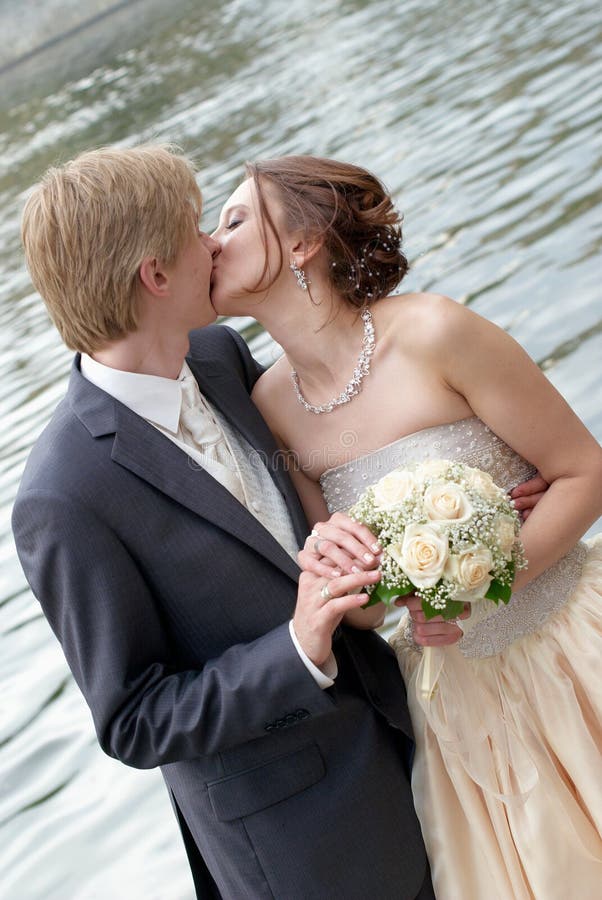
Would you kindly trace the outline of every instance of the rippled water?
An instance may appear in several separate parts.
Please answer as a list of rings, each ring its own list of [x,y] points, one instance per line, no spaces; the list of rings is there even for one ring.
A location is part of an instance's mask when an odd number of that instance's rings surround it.
[[[597,3],[536,0],[391,2],[238,0],[135,3],[3,77],[0,105],[0,399],[3,427],[0,437],[1,494],[0,571],[0,880],[3,896],[11,900],[112,898],[176,900],[193,896],[187,866],[159,773],[133,771],[103,756],[96,744],[87,709],[67,670],[62,655],[20,573],[9,529],[10,508],[27,453],[64,390],[70,358],[51,327],[24,271],[18,237],[19,214],[27,188],[49,164],[92,146],[159,138],[176,141],[195,156],[202,170],[207,229],[215,224],[220,204],[239,179],[243,159],[297,151],[337,156],[372,168],[391,188],[405,214],[406,250],[414,265],[406,288],[435,290],[460,299],[509,330],[524,345],[597,436],[602,439],[602,305],[600,301],[601,98],[600,15]],[[269,363],[279,350],[247,320],[237,323],[261,359]]]

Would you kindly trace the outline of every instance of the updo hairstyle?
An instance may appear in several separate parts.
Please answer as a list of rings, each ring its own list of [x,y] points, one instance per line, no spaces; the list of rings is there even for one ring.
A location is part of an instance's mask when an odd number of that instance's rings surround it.
[[[367,170],[348,163],[305,155],[297,155],[246,163],[246,176],[254,179],[263,221],[281,244],[276,227],[267,208],[263,188],[266,181],[272,187],[283,211],[285,227],[291,232],[302,228],[307,239],[322,239],[328,260],[328,275],[333,288],[353,307],[362,308],[391,293],[407,273],[409,264],[401,249],[402,237],[401,225],[402,219],[384,185]],[[282,269],[283,256],[280,244],[280,264],[276,277]]]

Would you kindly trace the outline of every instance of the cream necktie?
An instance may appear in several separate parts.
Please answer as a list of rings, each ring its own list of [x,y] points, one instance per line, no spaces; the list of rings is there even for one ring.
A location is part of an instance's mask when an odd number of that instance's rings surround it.
[[[180,380],[182,399],[179,424],[184,443],[194,448],[206,466],[208,471],[242,503],[245,504],[244,491],[236,463],[222,430],[216,421],[214,416],[201,394],[194,376],[190,373]]]

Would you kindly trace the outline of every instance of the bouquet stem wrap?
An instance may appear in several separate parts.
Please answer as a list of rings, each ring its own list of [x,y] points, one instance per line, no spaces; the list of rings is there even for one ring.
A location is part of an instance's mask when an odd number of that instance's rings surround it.
[[[419,667],[419,675],[417,683],[417,688],[423,702],[427,702],[431,700],[437,689],[437,684],[440,672],[444,662],[444,648],[432,647],[424,647],[422,655],[422,660]]]

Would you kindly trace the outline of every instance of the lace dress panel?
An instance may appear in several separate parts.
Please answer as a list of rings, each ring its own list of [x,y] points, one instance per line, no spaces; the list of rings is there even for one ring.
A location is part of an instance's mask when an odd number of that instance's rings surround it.
[[[319,481],[330,513],[347,510],[354,504],[365,489],[393,469],[428,460],[442,458],[456,460],[489,473],[496,483],[507,491],[536,474],[536,468],[521,457],[476,416],[450,424],[432,427],[402,438],[376,451],[324,472]],[[474,603],[471,618],[465,621],[465,635],[458,645],[464,656],[485,657],[497,654],[523,635],[535,631],[568,600],[580,574],[586,551],[585,544],[579,543],[561,560],[521,590],[514,593],[509,604],[497,607],[490,600]]]

